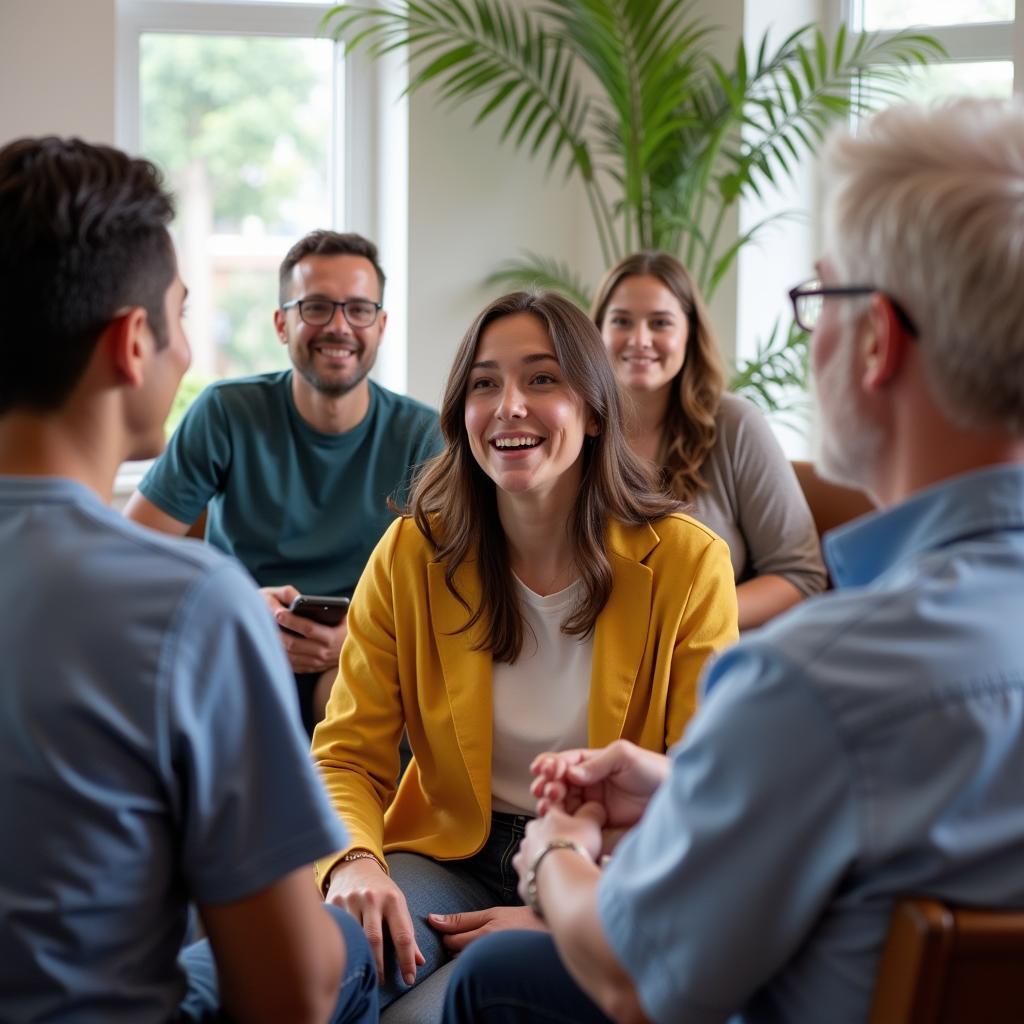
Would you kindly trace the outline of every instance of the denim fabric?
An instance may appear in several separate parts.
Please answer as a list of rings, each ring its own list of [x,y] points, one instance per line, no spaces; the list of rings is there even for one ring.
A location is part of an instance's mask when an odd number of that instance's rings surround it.
[[[495,906],[522,906],[516,891],[518,879],[511,862],[522,839],[529,816],[494,812],[489,837],[479,852],[466,860],[441,862],[418,854],[399,852],[386,855],[391,875],[405,895],[414,926],[417,943],[426,960],[425,964],[417,968],[417,983],[424,980],[451,958],[439,935],[426,921],[429,913],[448,914],[485,909]],[[390,942],[385,943],[385,982],[381,991],[381,1007],[385,1007],[410,990],[401,978]]]
[[[346,964],[334,1013],[328,1024],[376,1024],[379,1015],[377,978],[373,959],[362,929],[355,919],[339,908],[327,905],[326,910],[335,919],[346,947]],[[178,1024],[228,1024],[231,1018],[221,1010],[216,966],[207,939],[186,948],[178,959],[188,978],[188,989],[179,1011]]]
[[[550,934],[536,931],[509,931],[487,936],[475,943],[458,958],[448,988],[444,1009],[444,1024],[511,1024],[548,1021],[552,1024],[608,1024],[609,1019],[577,985],[563,965]]]

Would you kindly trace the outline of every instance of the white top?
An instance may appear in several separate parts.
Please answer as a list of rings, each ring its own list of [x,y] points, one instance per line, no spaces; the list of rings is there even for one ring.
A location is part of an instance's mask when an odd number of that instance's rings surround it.
[[[538,753],[586,746],[588,706],[593,648],[593,634],[585,639],[561,633],[562,623],[571,615],[579,596],[580,580],[554,595],[541,597],[514,578],[526,627],[522,653],[514,664],[493,663],[492,807],[495,811],[534,815],[536,803],[530,792],[529,764]]]

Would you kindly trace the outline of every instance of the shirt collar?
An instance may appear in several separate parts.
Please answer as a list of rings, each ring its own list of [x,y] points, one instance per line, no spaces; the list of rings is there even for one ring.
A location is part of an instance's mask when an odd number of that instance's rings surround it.
[[[26,476],[0,475],[0,497],[6,498],[11,497],[18,502],[47,503],[65,503],[70,502],[89,505],[103,509],[109,508],[94,490],[85,484],[69,477],[55,476]]]
[[[897,563],[972,535],[1010,529],[1024,529],[1024,465],[1001,465],[970,472],[933,485],[890,509],[873,513],[827,534],[823,541],[826,562],[837,587],[863,586],[869,584]]]

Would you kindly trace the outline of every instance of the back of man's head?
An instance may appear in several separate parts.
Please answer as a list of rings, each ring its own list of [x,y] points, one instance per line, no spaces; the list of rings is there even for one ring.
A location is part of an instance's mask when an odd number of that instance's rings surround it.
[[[825,155],[829,197],[826,209],[826,248],[842,284],[873,286],[897,299],[918,328],[921,354],[935,399],[960,425],[1002,430],[1024,436],[1024,104],[993,100],[960,100],[929,109],[909,106],[894,107],[872,118],[854,135],[844,132],[832,139]]]
[[[148,161],[132,158],[111,147],[88,144],[78,139],[45,138],[17,140],[0,149],[0,308],[4,309],[0,336],[0,415],[15,409],[44,412],[59,408],[71,393],[88,364],[102,331],[122,310],[143,307],[159,347],[167,343],[163,298],[175,274],[175,258],[167,228],[174,209],[156,168]]]
[[[372,242],[356,232],[342,233],[324,229],[317,229],[307,234],[291,247],[281,264],[279,272],[279,302],[283,304],[289,297],[292,270],[303,259],[310,256],[334,256],[347,255],[363,257],[371,263],[378,279],[381,300],[382,302],[386,277],[379,262],[377,246]]]

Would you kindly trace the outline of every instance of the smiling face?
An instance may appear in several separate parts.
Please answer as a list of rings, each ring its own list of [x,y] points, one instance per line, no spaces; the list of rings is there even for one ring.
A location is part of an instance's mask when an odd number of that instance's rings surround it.
[[[353,328],[346,320],[340,308],[336,308],[333,319],[325,326],[311,326],[302,321],[297,306],[284,311],[275,310],[275,324],[280,340],[287,345],[290,359],[301,378],[310,388],[329,397],[341,397],[362,383],[373,366],[386,323],[386,312],[380,311],[375,322],[369,327]],[[288,299],[323,298],[338,302],[354,299],[381,300],[379,282],[372,263],[363,256],[347,255],[311,255],[303,258],[292,268]]]
[[[650,275],[635,275],[623,278],[612,293],[603,316],[601,331],[618,379],[623,386],[633,391],[654,392],[668,388],[683,366],[689,328],[688,319],[674,293],[657,277]]]
[[[484,329],[476,350],[465,397],[465,425],[471,450],[478,465],[505,495],[564,495],[570,508],[580,485],[584,436],[597,432],[580,397],[568,384],[556,357],[554,346],[541,319],[529,313],[517,313],[494,320]]]

